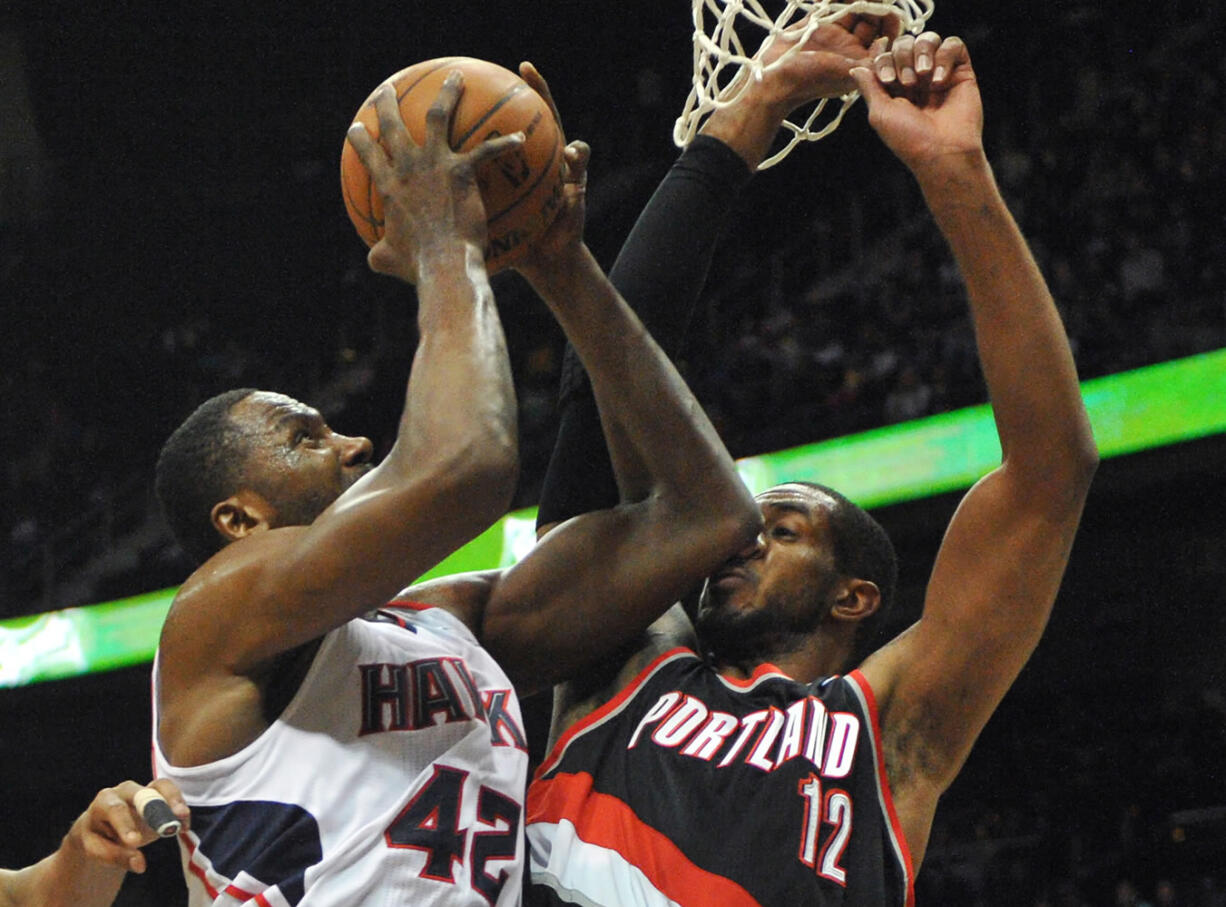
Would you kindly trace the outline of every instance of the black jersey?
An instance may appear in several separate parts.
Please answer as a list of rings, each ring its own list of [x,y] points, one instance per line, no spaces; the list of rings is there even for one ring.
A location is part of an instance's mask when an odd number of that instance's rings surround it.
[[[914,903],[912,862],[896,818],[883,767],[875,701],[868,683],[858,671],[802,685],[765,664],[747,681],[725,679],[689,649],[675,649],[659,657],[614,699],[569,729],[536,773],[528,795],[528,836],[533,897],[539,902],[631,907],[740,905],[900,907]]]

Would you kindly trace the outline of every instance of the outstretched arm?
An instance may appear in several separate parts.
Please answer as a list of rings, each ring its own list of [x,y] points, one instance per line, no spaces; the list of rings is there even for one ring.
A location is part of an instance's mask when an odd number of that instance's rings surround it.
[[[458,71],[447,79],[427,115],[426,142],[417,147],[405,127],[390,85],[375,95],[381,135],[377,144],[358,123],[348,133],[384,201],[385,235],[369,254],[371,268],[417,284],[419,334],[396,440],[385,460],[350,487],[308,525],[256,526],[246,538],[223,549],[182,586],[164,626],[160,646],[160,740],[172,763],[191,764],[231,753],[258,734],[264,726],[259,708],[250,708],[271,660],[319,638],[331,629],[389,600],[402,586],[472,538],[505,512],[515,485],[517,466],[515,399],[505,343],[482,256],[487,222],[474,171],[480,163],[523,142],[522,133],[492,140],[467,153],[452,152],[446,138],[462,85]],[[287,471],[286,483],[311,495],[310,471]],[[327,441],[312,434],[306,441],[309,454]],[[297,457],[297,441],[286,459]]]
[[[983,150],[980,97],[969,55],[960,39],[929,35],[899,41],[892,52],[853,72],[869,107],[869,123],[917,178],[933,216],[949,244],[965,281],[977,343],[1002,448],[1002,464],[967,493],[947,530],[928,585],[921,620],[865,663],[863,670],[877,694],[882,713],[887,768],[913,852],[921,853],[938,795],[952,782],[977,736],[1039,641],[1060,584],[1098,458],[1067,338],[1046,284],[999,192]]]
[[[125,781],[120,785],[100,791],[90,806],[75,822],[56,851],[38,863],[19,871],[0,870],[0,907],[108,907],[117,895],[127,871],[145,872],[145,859],[139,848],[155,840],[157,835],[141,818],[132,800],[143,787],[132,781]],[[189,821],[189,811],[174,783],[160,778],[149,785],[165,798],[178,818],[185,824]]]
[[[809,100],[842,94],[855,88],[849,69],[858,61],[866,61],[873,40],[896,29],[896,21],[867,16],[852,16],[816,29],[803,50],[750,86],[735,104],[716,110],[662,181],[636,222],[611,270],[610,279],[666,353],[676,357],[704,283],[719,233],[739,192],[768,151],[787,113]],[[569,345],[564,362],[558,435],[542,491],[537,522],[541,529],[574,515],[615,504],[617,489],[597,407],[586,375]],[[790,44],[783,38],[769,48],[770,60],[779,57]]]
[[[619,469],[620,504],[571,519],[546,536],[523,560],[492,581],[479,636],[521,691],[566,679],[643,628],[688,588],[757,533],[758,511],[715,431],[668,359],[601,270],[582,239],[587,147],[575,142],[568,147],[564,211],[519,268],[550,307],[588,371],[603,417],[635,453],[633,469]],[[435,604],[442,589],[459,585],[445,582],[409,591],[410,596]]]
[[[172,637],[210,661],[224,651],[236,673],[247,673],[273,656],[315,638],[348,619],[385,602],[411,577],[421,574],[505,512],[516,476],[515,400],[504,338],[484,265],[485,213],[473,171],[482,161],[522,142],[522,136],[503,137],[466,154],[453,153],[445,141],[450,119],[463,87],[457,72],[448,79],[427,116],[427,139],[418,148],[404,126],[390,85],[376,95],[381,137],[376,143],[359,123],[348,132],[384,201],[386,232],[368,255],[372,269],[417,284],[419,341],[413,360],[395,444],[383,462],[347,490],[310,524],[253,533],[214,558],[216,569],[201,571],[188,582],[179,599],[194,599],[192,608],[176,608],[167,625]],[[194,616],[208,627],[181,632],[180,623]],[[179,671],[181,652],[164,661]]]

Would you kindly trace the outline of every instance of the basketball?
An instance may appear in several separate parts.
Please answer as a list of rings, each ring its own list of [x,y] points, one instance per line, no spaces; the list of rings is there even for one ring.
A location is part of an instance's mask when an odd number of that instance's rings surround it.
[[[525,253],[534,239],[547,228],[559,210],[561,194],[562,134],[549,106],[518,74],[491,62],[465,57],[447,57],[423,61],[403,69],[386,80],[395,86],[400,111],[414,143],[424,143],[426,111],[435,100],[447,74],[458,68],[464,75],[463,89],[452,120],[449,142],[453,150],[466,151],[491,138],[520,131],[526,135],[523,145],[479,166],[476,175],[489,222],[485,261],[490,274],[508,267]],[[352,146],[345,141],[341,157],[342,192],[347,212],[361,238],[371,247],[383,236],[383,203],[373,187],[367,170]],[[371,93],[353,119],[362,122],[376,141],[380,131]]]

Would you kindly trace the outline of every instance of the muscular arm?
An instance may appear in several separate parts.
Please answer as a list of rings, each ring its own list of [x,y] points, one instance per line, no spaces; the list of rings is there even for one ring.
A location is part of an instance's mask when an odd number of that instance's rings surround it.
[[[846,24],[817,30],[810,45],[747,90],[736,104],[717,110],[663,180],[637,221],[609,276],[665,352],[676,354],[702,288],[719,233],[739,189],[767,153],[784,117],[798,105],[817,97],[844,93],[854,85],[849,74],[853,59],[865,59],[870,44],[889,24],[853,16]],[[666,433],[658,443],[635,443],[613,408],[619,402],[593,391],[572,350],[568,347],[559,431],[539,505],[538,527],[545,528],[563,519],[623,502],[623,508],[582,518],[597,524],[626,516],[625,502],[637,499],[657,468],[644,460],[644,453],[665,453],[669,464],[686,462]],[[590,651],[592,633],[583,644],[588,664],[607,653],[613,656],[600,667],[598,680],[589,670],[581,684],[573,683],[558,691],[553,734],[616,690],[622,678],[655,650],[693,642],[693,630],[681,609],[674,608],[641,637],[639,650],[627,652],[626,641],[644,627],[644,616],[656,615],[687,587],[654,581],[652,546],[689,540],[667,536],[668,522],[662,522],[660,542],[650,542],[645,555],[622,561],[634,573],[617,577],[621,582],[650,581],[656,597],[649,608],[620,612],[625,619],[616,634],[605,632],[599,652]],[[540,547],[540,558],[564,562],[583,553],[581,534],[560,538],[546,536]],[[624,600],[609,601],[608,590],[593,589],[603,628]],[[694,498],[703,494],[693,472],[680,477]],[[781,54],[786,42],[777,42],[770,53]],[[725,558],[737,549],[722,547]]]
[[[163,700],[174,707],[163,710],[163,745],[176,750],[174,737],[219,741],[217,746],[189,749],[195,759],[214,757],[251,738],[260,726],[236,728],[230,718],[240,710],[254,721],[254,711],[235,705],[253,695],[249,683],[275,658],[392,597],[403,584],[479,533],[505,510],[514,486],[516,466],[514,395],[504,341],[482,258],[485,215],[472,171],[478,163],[521,139],[507,136],[468,154],[453,154],[445,141],[446,125],[460,86],[449,83],[432,111],[424,147],[413,146],[390,94],[379,96],[381,144],[376,146],[359,125],[350,134],[384,199],[386,234],[369,255],[373,269],[417,282],[419,337],[395,444],[384,461],[350,488],[309,525],[258,531],[223,550],[183,585],[163,632],[161,669]],[[167,750],[174,762],[185,754]]]
[[[408,594],[432,603],[447,603],[446,596],[489,595],[479,636],[522,691],[548,685],[587,666],[658,616],[676,597],[757,531],[758,510],[708,420],[667,358],[601,270],[582,240],[585,146],[568,148],[569,170],[564,213],[530,258],[519,266],[554,313],[591,378],[592,389],[606,423],[636,455],[634,470],[618,471],[619,502],[569,520],[548,534],[524,559],[501,575],[468,577],[463,582],[428,584]]]
[[[484,625],[485,643],[505,667],[523,680],[549,683],[565,678],[644,627],[709,571],[743,546],[758,532],[759,511],[711,424],[668,359],[605,276],[586,247],[580,244],[555,260],[550,268],[531,272],[534,285],[550,305],[587,370],[605,426],[622,440],[620,451],[633,454],[615,460],[621,503],[568,521],[544,537],[534,550],[504,576],[491,600]]]
[[[217,621],[226,638],[210,642],[233,659],[232,670],[239,674],[387,600],[411,577],[420,574],[485,528],[506,509],[514,475],[513,394],[494,303],[480,263],[480,249],[447,248],[424,261],[419,285],[421,337],[414,361],[397,439],[387,458],[308,526],[271,530],[224,551],[179,594],[183,612]],[[455,277],[468,269],[482,277],[479,281]],[[229,621],[220,613],[228,607],[234,610]]]
[[[720,140],[699,136],[672,166],[639,217],[610,271],[609,278],[665,352],[676,356],[700,294],[719,232],[741,186],[750,178],[745,162]],[[564,358],[558,435],[551,456],[539,504],[538,526],[545,527],[575,515],[615,505],[619,496],[599,411],[587,374],[569,343]]]
[[[816,30],[805,47],[748,89],[735,104],[714,111],[698,135],[668,172],[641,213],[611,269],[609,278],[666,353],[676,357],[704,284],[716,243],[734,201],[768,151],[787,113],[809,100],[842,94],[855,88],[849,73],[854,61],[866,59],[871,44],[879,35],[896,30],[897,22],[870,16],[851,16]],[[619,499],[607,442],[602,432],[598,408],[583,369],[568,344],[563,374],[559,430],[540,499],[538,526],[545,527],[579,513],[610,506]],[[780,39],[770,48],[768,62],[781,55],[790,43]]]
[[[915,174],[934,217],[951,248],[965,281],[978,348],[1002,447],[1002,464],[968,492],[947,530],[928,584],[921,620],[873,657],[862,668],[881,702],[887,767],[913,852],[921,855],[937,797],[952,782],[980,731],[1039,641],[1061,580],[1097,458],[1067,339],[1048,289],[998,191],[982,149],[979,97],[968,55],[958,39],[946,39],[935,59],[951,73],[947,86],[914,98],[904,91],[892,98],[877,77],[861,69],[856,74],[870,106],[870,123]]]

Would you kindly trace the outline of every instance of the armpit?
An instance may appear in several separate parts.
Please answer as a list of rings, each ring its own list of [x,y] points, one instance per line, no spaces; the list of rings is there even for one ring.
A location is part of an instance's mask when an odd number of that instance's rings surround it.
[[[882,716],[882,746],[886,773],[891,789],[897,795],[920,784],[927,784],[945,774],[949,767],[943,763],[943,755],[933,743],[940,731],[939,724],[931,713],[926,710],[919,715],[893,718],[888,713]]]

